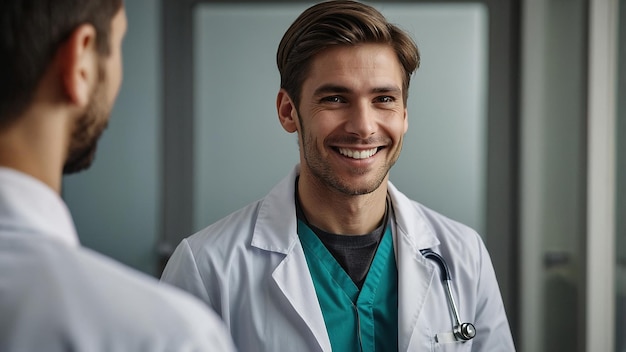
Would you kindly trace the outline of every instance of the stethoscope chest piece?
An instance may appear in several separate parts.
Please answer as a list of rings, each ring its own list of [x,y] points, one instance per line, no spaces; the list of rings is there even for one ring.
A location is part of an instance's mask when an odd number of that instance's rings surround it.
[[[459,339],[467,341],[475,337],[476,333],[476,331],[474,325],[470,323],[463,323],[454,327],[454,335]]]

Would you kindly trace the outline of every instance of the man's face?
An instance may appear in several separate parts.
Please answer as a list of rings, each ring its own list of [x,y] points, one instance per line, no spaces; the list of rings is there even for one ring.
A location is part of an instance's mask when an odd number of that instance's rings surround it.
[[[388,171],[398,159],[402,146],[403,137],[408,127],[406,108],[402,98],[402,68],[392,47],[380,44],[366,44],[357,46],[344,46],[327,49],[314,57],[307,79],[303,82],[301,100],[298,109],[298,130],[300,146],[301,174],[308,174],[324,187],[348,195],[359,195],[373,192],[387,179]]]
[[[108,56],[100,58],[98,71],[99,81],[91,94],[90,100],[84,114],[76,120],[67,158],[63,172],[67,174],[84,170],[90,166],[94,158],[98,140],[107,125],[113,105],[119,91],[122,79],[122,55],[121,51],[122,41],[126,31],[127,21],[123,5],[112,21],[110,39],[110,52]]]

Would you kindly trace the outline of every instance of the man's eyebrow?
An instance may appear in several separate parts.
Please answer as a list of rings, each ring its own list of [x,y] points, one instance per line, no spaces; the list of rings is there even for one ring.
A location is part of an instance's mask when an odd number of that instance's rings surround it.
[[[317,88],[314,92],[314,96],[318,96],[328,94],[345,93],[349,93],[352,91],[346,87],[338,85],[332,84],[326,84]]]
[[[344,86],[337,85],[333,84],[326,84],[317,88],[314,92],[314,96],[318,96],[327,94],[331,94],[348,93],[352,92],[352,90]],[[385,86],[373,88],[370,93],[391,93],[400,94],[401,90],[399,87],[391,85],[392,86]]]
[[[398,87],[394,86],[382,86],[384,87],[379,87],[372,89],[372,92],[375,93],[391,93],[400,94],[402,90]]]

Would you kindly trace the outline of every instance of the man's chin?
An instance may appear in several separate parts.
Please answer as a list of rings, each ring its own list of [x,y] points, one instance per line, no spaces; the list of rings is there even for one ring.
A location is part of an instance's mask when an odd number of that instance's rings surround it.
[[[77,157],[74,157],[66,162],[63,169],[63,174],[72,174],[80,172],[89,168],[92,164],[95,158],[95,152],[96,148],[94,147],[81,154]]]

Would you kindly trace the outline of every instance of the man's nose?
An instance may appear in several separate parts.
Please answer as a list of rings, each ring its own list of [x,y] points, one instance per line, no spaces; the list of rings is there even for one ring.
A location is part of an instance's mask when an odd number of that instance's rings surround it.
[[[346,123],[346,132],[359,136],[361,138],[368,138],[376,132],[377,128],[377,113],[371,104],[362,102],[356,105],[351,110]]]

